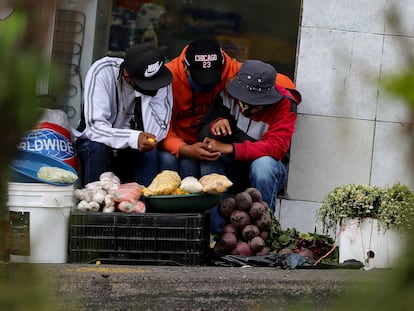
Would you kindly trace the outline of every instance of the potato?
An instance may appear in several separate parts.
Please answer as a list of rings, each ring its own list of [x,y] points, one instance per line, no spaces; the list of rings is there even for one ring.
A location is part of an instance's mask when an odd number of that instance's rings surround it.
[[[214,194],[219,194],[226,191],[227,189],[233,185],[233,183],[224,175],[219,174],[215,173],[213,173],[206,175],[202,176],[199,180],[203,187],[203,191],[207,193]]]
[[[152,181],[149,186],[143,189],[144,196],[159,195],[168,195],[178,188],[181,182],[181,179],[177,172],[168,170],[164,170],[155,177]]]

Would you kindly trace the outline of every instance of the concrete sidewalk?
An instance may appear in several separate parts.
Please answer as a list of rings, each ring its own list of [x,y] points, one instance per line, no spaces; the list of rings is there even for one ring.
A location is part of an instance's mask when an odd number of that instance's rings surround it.
[[[323,269],[307,269],[285,270],[269,267],[221,267],[199,266],[160,266],[89,264],[22,264],[10,263],[3,266],[16,279],[17,274],[12,271],[22,267],[38,271],[47,287],[50,296],[59,310],[239,310],[291,310],[299,303],[303,302],[307,308],[300,310],[328,310],[331,303],[346,290],[357,292],[366,286],[383,281],[387,270]]]

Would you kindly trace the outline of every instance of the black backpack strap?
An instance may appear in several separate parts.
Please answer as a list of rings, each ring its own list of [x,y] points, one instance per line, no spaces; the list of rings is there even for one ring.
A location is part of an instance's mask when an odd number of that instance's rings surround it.
[[[81,118],[76,129],[77,131],[82,132],[84,131],[86,127],[86,123],[84,113],[84,104],[82,100],[81,107]]]

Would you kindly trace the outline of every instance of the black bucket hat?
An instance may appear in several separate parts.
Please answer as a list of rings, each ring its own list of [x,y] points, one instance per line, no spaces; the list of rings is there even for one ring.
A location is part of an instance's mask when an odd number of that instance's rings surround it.
[[[277,73],[274,67],[271,65],[258,60],[246,60],[242,65],[235,79],[229,82],[227,89],[228,93],[233,97],[241,101],[250,105],[267,105],[275,103],[282,99],[283,97],[275,87],[275,82]]]

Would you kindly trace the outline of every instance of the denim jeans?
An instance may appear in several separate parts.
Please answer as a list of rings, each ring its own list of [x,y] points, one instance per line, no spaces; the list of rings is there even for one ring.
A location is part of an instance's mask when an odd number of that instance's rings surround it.
[[[249,176],[251,184],[251,186],[257,188],[261,192],[263,201],[267,202],[271,210],[274,212],[277,204],[277,197],[279,193],[283,190],[287,183],[287,169],[285,165],[280,161],[278,161],[273,158],[268,156],[264,156],[253,161],[250,166]]]
[[[188,176],[192,176],[198,179],[201,177],[200,172],[200,161],[188,158],[181,158],[177,159],[174,155],[169,152],[159,150],[159,171],[168,170],[172,170],[178,172],[182,180],[183,179]]]
[[[155,177],[158,172],[158,151],[154,150],[150,152],[141,152],[137,150],[129,148],[115,150],[103,144],[88,140],[78,140],[76,145],[80,166],[81,180],[83,185],[98,180],[100,175],[104,172],[111,171],[115,173],[120,179],[122,183],[130,182],[134,181],[147,187]]]

